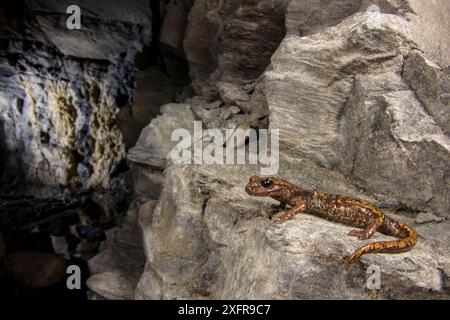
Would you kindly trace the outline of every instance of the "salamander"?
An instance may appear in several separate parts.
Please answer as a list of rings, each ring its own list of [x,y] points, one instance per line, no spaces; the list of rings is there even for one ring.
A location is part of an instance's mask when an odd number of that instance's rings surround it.
[[[417,234],[410,226],[398,222],[387,216],[379,209],[370,203],[365,201],[345,196],[327,194],[322,192],[305,190],[285,180],[273,177],[264,177],[252,176],[244,189],[249,195],[263,197],[270,197],[280,202],[278,208],[284,210],[288,204],[291,208],[287,211],[272,217],[272,222],[277,223],[292,219],[299,213],[306,212],[328,220],[359,228],[349,232],[349,236],[354,236],[361,240],[369,239],[377,231],[383,234],[400,238],[400,240],[388,241],[381,241],[370,243],[359,248],[348,258],[345,269],[348,270],[352,264],[365,254],[372,253],[394,253],[407,251],[413,248],[417,241]]]

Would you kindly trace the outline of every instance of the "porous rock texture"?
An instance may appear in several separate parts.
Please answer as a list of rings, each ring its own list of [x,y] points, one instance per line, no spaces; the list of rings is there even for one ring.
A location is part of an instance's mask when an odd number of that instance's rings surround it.
[[[120,108],[131,104],[134,90],[134,57],[137,50],[151,39],[151,15],[148,1],[132,0],[125,3],[118,1],[87,1],[21,1],[2,5],[2,23],[0,29],[0,133],[2,144],[2,171],[4,180],[9,183],[16,178],[22,182],[52,186],[62,186],[88,188],[99,186],[111,187],[111,174],[126,154],[122,134],[116,124],[116,114]],[[69,16],[65,11],[71,4],[77,4],[81,10],[81,30],[69,30],[65,24]]]
[[[196,96],[179,104],[164,105],[159,115],[142,132],[137,144],[129,152],[134,178],[135,200],[123,229],[140,228],[143,238],[128,238],[132,242],[142,243],[145,260],[133,259],[128,263],[106,263],[123,250],[106,242],[104,251],[89,264],[93,275],[88,282],[90,289],[101,297],[148,299],[238,299],[296,299],[337,298],[402,299],[407,298],[448,299],[450,266],[449,251],[449,147],[448,125],[449,103],[449,57],[448,18],[450,7],[447,1],[390,0],[332,1],[221,1],[172,1],[167,14],[176,28],[187,26],[182,42]],[[248,196],[243,189],[249,177],[260,172],[257,165],[175,165],[169,155],[174,143],[169,139],[172,128],[193,129],[193,120],[201,120],[205,128],[259,128],[280,129],[280,169],[277,175],[307,189],[351,196],[372,202],[392,217],[413,227],[420,236],[415,249],[401,254],[373,254],[364,256],[348,273],[344,271],[345,259],[361,244],[388,238],[378,233],[364,243],[346,234],[351,228],[304,214],[280,225],[272,225],[268,218],[273,200]],[[381,270],[381,288],[376,290],[367,287],[368,268],[371,264]],[[180,47],[181,40],[166,34],[171,28],[162,28],[161,41]],[[137,249],[131,256],[140,257]]]

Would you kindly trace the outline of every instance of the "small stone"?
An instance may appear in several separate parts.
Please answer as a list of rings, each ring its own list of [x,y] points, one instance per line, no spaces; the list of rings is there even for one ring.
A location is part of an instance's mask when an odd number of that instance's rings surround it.
[[[415,220],[415,222],[421,224],[431,222],[441,222],[445,220],[443,217],[439,217],[430,212],[422,212],[420,213],[419,213]]]
[[[59,255],[63,256],[67,258],[69,257],[68,242],[67,244],[66,237],[64,236],[50,236],[52,245],[55,253]]]
[[[225,120],[229,119],[232,115],[234,115],[240,112],[242,110],[236,106],[231,106],[223,111],[220,116],[223,120]]]

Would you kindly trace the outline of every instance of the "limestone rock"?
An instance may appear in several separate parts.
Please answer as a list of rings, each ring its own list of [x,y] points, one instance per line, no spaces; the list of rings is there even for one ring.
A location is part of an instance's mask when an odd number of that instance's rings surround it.
[[[188,104],[166,104],[161,109],[161,115],[151,121],[149,125],[144,128],[135,147],[129,150],[128,159],[138,163],[146,164],[158,168],[164,168],[167,159],[170,155],[170,152],[177,143],[171,141],[172,132],[176,129],[185,129],[192,132],[194,128],[194,114]]]
[[[159,115],[160,107],[165,104],[172,102],[175,95],[179,88],[172,83],[171,79],[164,74],[159,67],[152,67],[145,70],[138,72],[136,76],[136,88],[134,94],[134,100],[132,105],[122,107],[116,117],[119,128],[123,136],[125,144],[128,149],[134,147],[137,141],[143,128],[149,124],[150,120]]]
[[[196,1],[189,15],[189,20],[184,45],[186,55],[190,65],[192,80],[199,80],[198,84],[194,83],[194,87],[201,91],[206,90],[200,86],[211,87],[216,80],[229,81],[244,79],[257,79],[270,62],[270,57],[279,44],[285,33],[284,18],[287,1],[283,0],[253,2],[255,1],[227,1],[219,2],[207,0]]]
[[[423,105],[427,113],[431,115],[435,120],[447,134],[450,132],[450,120],[449,116],[450,112],[450,69],[443,69],[429,61],[424,55],[417,51],[413,51],[406,58],[403,70],[403,76],[408,84],[414,91],[418,99]]]
[[[401,17],[377,12],[357,13],[337,26],[307,37],[287,36],[273,57],[270,70],[265,73],[265,93],[270,113],[270,128],[280,129],[280,152],[296,157],[307,158],[327,168],[339,170],[369,191],[394,197],[405,206],[417,210],[431,210],[441,215],[449,215],[450,195],[446,187],[448,183],[450,140],[434,118],[429,116],[401,76],[403,62],[410,52],[413,41],[410,37],[408,22]],[[427,91],[438,100],[440,91],[437,95]]]
[[[101,297],[105,298],[109,300],[128,300],[132,298],[134,293],[134,288],[127,278],[121,273],[113,271],[111,271],[91,276],[86,283],[90,289],[95,288],[95,293]]]
[[[128,47],[134,42],[134,47],[140,47],[139,41],[149,42],[150,34],[150,8],[147,1],[135,0],[126,3],[118,1],[98,1],[94,3],[87,1],[77,1],[82,18],[81,30],[74,31],[67,28],[66,21],[69,16],[66,12],[67,8],[74,3],[70,1],[52,1],[27,1],[27,6],[33,10],[38,11],[37,18],[40,27],[51,42],[64,54],[84,58],[106,60],[112,60],[115,54],[128,51]],[[145,33],[139,34],[139,25]]]
[[[2,42],[0,49],[0,135],[2,142],[2,151],[6,160],[1,159],[7,182],[18,176],[20,181],[53,187],[60,185],[71,188],[108,187],[112,186],[110,174],[125,156],[123,137],[116,124],[116,114],[119,109],[131,104],[134,87],[134,56],[137,50],[150,39],[150,19],[148,2],[138,0],[122,5],[111,6],[105,1],[90,3],[81,0],[82,30],[68,30],[64,23],[67,18],[66,10],[71,1],[26,1],[26,5],[17,7],[17,15],[8,16],[10,23],[0,27]]]
[[[243,190],[248,177],[258,172],[255,166],[229,166],[222,168],[211,166],[203,166],[195,168],[172,166],[166,170],[166,179],[160,201],[152,213],[153,204],[141,210],[146,212],[141,224],[146,245],[147,266],[139,284],[139,298],[166,299],[180,298],[237,299],[262,299],[379,298],[442,298],[448,296],[443,285],[441,268],[449,262],[447,245],[450,225],[446,222],[417,225],[412,219],[392,214],[394,218],[411,225],[422,236],[414,250],[400,254],[374,254],[363,256],[360,263],[347,273],[343,269],[346,259],[351,252],[364,243],[390,238],[379,234],[363,243],[347,235],[351,227],[334,223],[306,214],[297,216],[294,220],[278,225],[272,225],[266,215],[271,213],[270,205],[276,202],[270,199],[249,197]],[[301,161],[305,168],[300,175],[292,174],[299,169],[299,161],[285,157],[281,177],[291,177],[294,183],[312,186],[320,182],[329,187],[328,191],[365,198],[355,187],[348,183],[342,183],[342,178],[309,162]],[[381,289],[374,293],[366,287],[366,268],[372,264],[380,267],[382,280]]]

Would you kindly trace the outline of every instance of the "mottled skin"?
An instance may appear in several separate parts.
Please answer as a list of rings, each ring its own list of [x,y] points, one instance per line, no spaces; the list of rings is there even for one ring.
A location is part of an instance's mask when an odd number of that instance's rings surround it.
[[[403,252],[411,249],[417,243],[417,234],[412,228],[405,224],[399,223],[385,215],[377,208],[371,204],[367,202],[349,197],[334,195],[329,195],[321,192],[309,191],[300,188],[285,180],[272,177],[261,178],[256,176],[252,176],[245,188],[246,192],[250,195],[263,197],[270,197],[280,201],[279,209],[284,209],[288,204],[292,208],[285,213],[276,216],[272,218],[272,222],[276,223],[285,221],[291,219],[296,215],[304,211],[328,220],[334,221],[362,229],[364,230],[350,230],[349,235],[354,236],[361,240],[369,239],[376,231],[384,234],[400,238],[402,240],[388,241],[381,241],[368,244],[357,249],[349,258],[346,267],[347,270],[361,255],[373,252],[386,253],[390,253]]]

